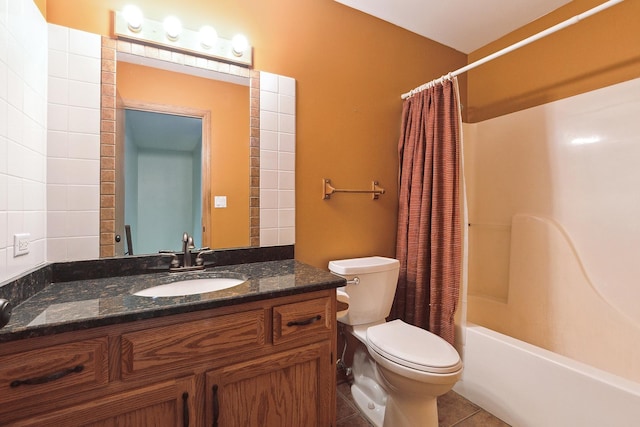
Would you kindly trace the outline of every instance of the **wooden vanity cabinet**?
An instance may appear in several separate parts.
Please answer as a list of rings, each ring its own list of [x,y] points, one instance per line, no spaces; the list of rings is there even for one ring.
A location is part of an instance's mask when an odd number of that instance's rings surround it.
[[[198,398],[195,385],[195,377],[165,381],[101,397],[47,413],[40,414],[23,419],[8,425],[23,426],[64,426],[105,427],[130,426],[181,427],[192,425],[200,425],[197,421],[196,406],[194,401]]]
[[[17,341],[19,351],[13,353],[7,350],[12,343],[0,344],[0,402],[0,425],[31,426],[53,425],[58,426],[259,426],[264,427],[335,426],[335,290],[327,290],[259,301],[233,306],[157,318],[33,339]],[[18,371],[22,378],[47,376],[46,359],[56,355],[56,363],[48,372],[59,372],[83,362],[87,368],[40,384],[28,384],[18,387],[20,394],[5,394]]]

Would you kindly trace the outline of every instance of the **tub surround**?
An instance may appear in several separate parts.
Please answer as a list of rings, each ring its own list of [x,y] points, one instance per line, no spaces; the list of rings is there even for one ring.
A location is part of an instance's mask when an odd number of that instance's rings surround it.
[[[205,256],[206,270],[181,273],[171,273],[167,271],[170,257],[161,255],[121,258],[50,264],[30,272],[19,278],[0,287],[0,297],[10,300],[15,308],[10,322],[0,330],[0,343],[21,339],[47,335],[201,310],[320,290],[335,288],[343,284],[344,280],[327,272],[290,259],[294,247],[285,246],[274,248],[256,248],[213,252]],[[157,298],[134,296],[133,293],[149,287],[185,279],[206,277],[212,272],[229,272],[249,277],[245,283],[225,290],[188,296]]]
[[[637,184],[640,180],[637,160],[640,156],[640,77],[625,82],[465,127],[465,159],[469,208],[469,250],[468,319],[474,323],[633,381],[640,384],[640,309],[638,246],[640,231],[636,221],[640,211]]]

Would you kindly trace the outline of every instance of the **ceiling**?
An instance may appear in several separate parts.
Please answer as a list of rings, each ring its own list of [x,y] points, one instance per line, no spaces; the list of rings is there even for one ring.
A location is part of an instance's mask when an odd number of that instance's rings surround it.
[[[533,21],[572,1],[570,0],[400,0],[334,0],[336,1],[401,27],[467,54]]]

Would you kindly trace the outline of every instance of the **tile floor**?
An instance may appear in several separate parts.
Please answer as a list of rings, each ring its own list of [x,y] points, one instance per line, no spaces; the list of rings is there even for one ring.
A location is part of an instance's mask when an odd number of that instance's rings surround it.
[[[456,393],[452,391],[438,398],[439,427],[508,427],[509,425],[469,401]],[[345,382],[340,382],[337,388],[337,423],[336,427],[369,427],[373,426],[359,413],[351,396],[349,385]]]

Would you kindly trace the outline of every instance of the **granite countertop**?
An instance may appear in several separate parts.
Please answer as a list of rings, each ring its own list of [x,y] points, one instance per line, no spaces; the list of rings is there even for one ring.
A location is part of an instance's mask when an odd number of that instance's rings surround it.
[[[163,272],[52,283],[15,307],[10,322],[0,330],[0,343],[27,338],[121,323],[150,318],[182,313],[307,292],[335,288],[344,285],[344,279],[322,270],[291,259],[212,267],[202,271],[173,273]],[[142,289],[190,278],[204,278],[225,272],[248,278],[244,283],[224,290],[187,296],[153,298],[132,295]]]

